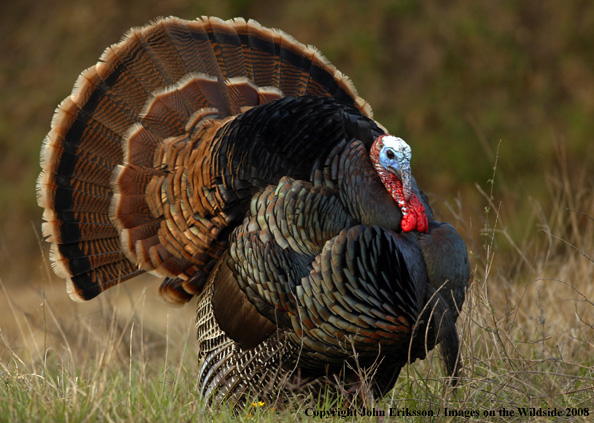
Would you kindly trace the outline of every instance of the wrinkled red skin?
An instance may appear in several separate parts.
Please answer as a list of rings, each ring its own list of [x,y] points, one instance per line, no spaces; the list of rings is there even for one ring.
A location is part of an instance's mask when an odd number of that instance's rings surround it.
[[[401,228],[403,232],[407,232],[415,230],[426,233],[428,232],[428,219],[426,215],[424,206],[417,197],[415,193],[412,193],[408,201],[405,200],[402,181],[394,174],[382,167],[379,162],[379,153],[383,146],[382,135],[374,141],[370,151],[370,157],[379,176],[387,190],[401,209],[403,216],[401,224]]]
[[[408,203],[409,212],[405,214],[402,205],[400,210],[403,210],[403,217],[401,225],[403,233],[417,229],[418,232],[428,233],[428,221],[423,204],[419,201],[416,195],[412,193]],[[399,186],[400,192],[402,192],[402,185],[400,182]]]

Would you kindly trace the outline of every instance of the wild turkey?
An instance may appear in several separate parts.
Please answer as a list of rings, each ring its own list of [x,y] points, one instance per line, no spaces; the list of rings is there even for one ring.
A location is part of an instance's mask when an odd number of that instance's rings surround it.
[[[38,180],[38,203],[44,210],[43,233],[50,245],[55,272],[67,280],[67,291],[75,301],[88,301],[108,288],[147,271],[165,278],[159,291],[168,302],[183,304],[198,295],[197,326],[201,362],[200,391],[212,401],[230,400],[241,405],[250,395],[271,402],[279,395],[336,382],[340,387],[361,386],[360,376],[367,373],[375,396],[385,395],[393,386],[403,365],[416,360],[440,343],[449,375],[457,375],[459,345],[455,322],[464,299],[469,273],[466,245],[451,225],[435,221],[425,195],[418,188],[410,167],[411,149],[402,139],[389,135],[372,117],[371,108],[356,92],[350,81],[314,49],[279,31],[265,28],[253,21],[206,18],[191,21],[168,18],[129,32],[120,43],[107,48],[98,64],[81,73],[71,95],[59,105],[41,152],[42,171]]]

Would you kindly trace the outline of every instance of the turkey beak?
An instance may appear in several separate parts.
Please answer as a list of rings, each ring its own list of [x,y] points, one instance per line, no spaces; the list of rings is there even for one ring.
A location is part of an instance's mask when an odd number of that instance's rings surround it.
[[[402,189],[404,196],[405,201],[409,201],[412,193],[412,174],[411,167],[409,162],[405,160],[398,163],[400,169],[395,169],[390,167],[390,170],[399,178],[402,183]]]
[[[400,177],[402,182],[404,196],[406,201],[409,201],[412,193],[412,173],[411,168],[409,164],[402,164],[401,167]]]

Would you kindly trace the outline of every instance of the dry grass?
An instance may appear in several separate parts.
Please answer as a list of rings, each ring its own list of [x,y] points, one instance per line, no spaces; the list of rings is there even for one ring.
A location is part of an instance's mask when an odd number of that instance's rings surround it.
[[[519,408],[579,414],[561,419],[588,421],[586,414],[594,413],[592,397],[594,390],[594,277],[594,199],[586,175],[579,189],[571,188],[562,165],[558,175],[548,178],[548,187],[555,206],[547,212],[535,203],[531,224],[539,228],[538,233],[523,240],[513,240],[507,231],[504,204],[477,186],[485,201],[485,209],[470,216],[464,214],[459,204],[436,203],[444,220],[454,222],[468,242],[473,273],[473,281],[458,324],[463,341],[463,378],[456,389],[447,386],[437,354],[404,369],[392,394],[375,405],[376,411],[425,411],[443,416],[445,407],[451,413],[471,415],[478,420],[520,421]],[[196,361],[192,306],[174,310],[159,303],[153,284],[147,288],[147,280],[129,283],[91,303],[79,305],[66,300],[61,284],[45,266],[43,279],[44,288],[25,296],[9,292],[2,283],[2,320],[11,324],[2,324],[0,383],[0,421],[201,421],[206,418],[217,421],[234,421],[319,420],[313,413],[340,412],[340,399],[335,403],[326,402],[311,410],[300,404],[281,412],[257,408],[236,416],[228,409],[218,410],[205,407],[195,394],[198,368]],[[325,417],[323,421],[344,421],[338,416]],[[535,416],[532,421],[546,421],[551,418]],[[403,418],[413,421],[427,419],[407,416]],[[367,416],[364,420],[375,421],[383,418]]]

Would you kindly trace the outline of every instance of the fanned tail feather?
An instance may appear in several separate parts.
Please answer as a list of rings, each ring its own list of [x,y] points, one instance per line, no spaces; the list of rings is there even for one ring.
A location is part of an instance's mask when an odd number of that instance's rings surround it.
[[[57,109],[41,153],[42,171],[38,179],[38,204],[45,209],[43,235],[53,244],[52,255],[56,272],[67,279],[71,297],[76,300],[89,300],[111,286],[148,270],[170,278],[160,292],[174,301],[186,301],[197,292],[225,247],[226,228],[239,212],[228,206],[225,215],[204,214],[192,217],[195,210],[208,210],[230,203],[249,192],[227,190],[224,199],[205,192],[205,198],[194,198],[184,190],[188,185],[188,174],[180,170],[180,164],[188,159],[204,161],[205,168],[210,165],[204,150],[215,147],[217,126],[212,119],[226,120],[251,108],[287,96],[314,95],[332,97],[357,108],[371,118],[371,109],[357,94],[349,80],[332,66],[315,48],[301,44],[282,32],[265,28],[253,21],[204,18],[194,21],[166,18],[145,27],[130,30],[121,42],[106,49],[97,64],[80,74],[71,94]],[[172,148],[181,148],[188,157],[174,156]],[[191,149],[201,150],[201,156],[189,154]],[[168,290],[185,290],[168,294]]]

